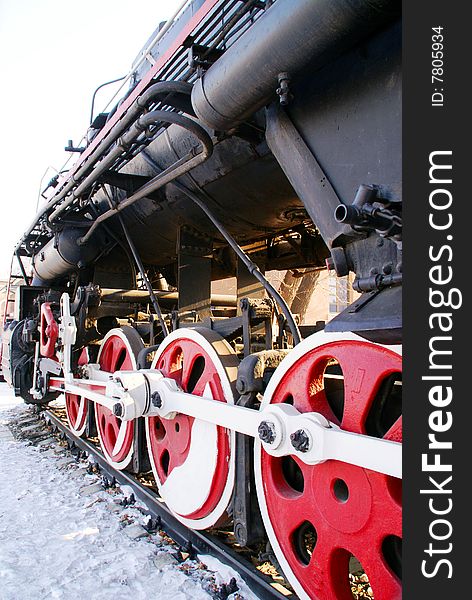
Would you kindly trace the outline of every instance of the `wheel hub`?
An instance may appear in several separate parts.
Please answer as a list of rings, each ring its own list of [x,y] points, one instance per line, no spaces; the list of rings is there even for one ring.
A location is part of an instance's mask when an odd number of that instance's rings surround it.
[[[331,527],[342,533],[353,533],[361,530],[372,516],[372,490],[371,483],[365,470],[348,464],[336,461],[330,461],[313,470],[310,487],[313,492],[313,498],[321,517],[325,519]],[[336,462],[335,466],[331,463]]]

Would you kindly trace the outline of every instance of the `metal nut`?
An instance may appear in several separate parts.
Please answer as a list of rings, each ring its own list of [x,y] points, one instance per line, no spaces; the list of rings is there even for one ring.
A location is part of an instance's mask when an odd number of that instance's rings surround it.
[[[267,421],[262,421],[258,428],[259,439],[263,442],[268,444],[272,444],[275,439],[275,424],[271,422]]]
[[[113,414],[118,417],[122,417],[123,415],[123,408],[121,404],[120,403],[116,403],[113,407]]]
[[[157,408],[161,408],[162,406],[162,399],[158,391],[152,393],[151,398],[152,405]]]
[[[290,435],[291,442],[294,449],[303,453],[308,451],[310,446],[310,440],[308,435],[306,431],[302,429],[300,429]]]

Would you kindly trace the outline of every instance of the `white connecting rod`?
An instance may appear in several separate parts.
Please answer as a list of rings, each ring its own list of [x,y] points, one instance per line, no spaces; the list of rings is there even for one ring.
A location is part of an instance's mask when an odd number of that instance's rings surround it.
[[[343,461],[399,478],[402,478],[402,447],[400,443],[345,431],[338,428],[333,427],[324,432],[324,449],[323,453],[326,458]]]
[[[80,380],[75,380],[71,383],[66,382],[65,384],[57,385],[52,385],[48,388],[52,391],[57,391],[70,393],[85,398],[94,402],[100,404],[113,411],[115,405],[117,400],[99,392],[93,390],[88,387],[79,384]]]
[[[175,380],[165,377],[157,369],[136,371],[120,371],[108,376],[108,381],[95,382],[106,386],[105,395],[90,389],[90,380],[83,386],[77,378],[72,383],[65,381],[62,390],[82,396],[107,407],[123,420],[131,420],[142,416],[147,417],[157,416],[163,419],[172,419],[180,413],[259,439],[266,452],[273,456],[295,455],[306,464],[313,465],[329,460],[338,460],[398,478],[402,478],[402,447],[400,443],[342,430],[318,413],[301,413],[289,404],[271,404],[259,411],[212,399],[211,390],[206,390],[203,397],[187,393],[181,390]],[[95,370],[90,373],[97,380],[102,379]]]

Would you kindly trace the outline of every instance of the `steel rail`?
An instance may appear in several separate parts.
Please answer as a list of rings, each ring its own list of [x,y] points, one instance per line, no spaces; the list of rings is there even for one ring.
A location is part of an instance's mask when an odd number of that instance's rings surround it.
[[[43,413],[47,422],[55,426],[82,450],[87,452],[100,467],[100,471],[105,473],[110,479],[114,478],[119,483],[131,487],[136,498],[145,503],[150,515],[155,518],[159,517],[161,522],[163,531],[182,547],[191,542],[192,546],[198,553],[211,555],[219,559],[237,571],[251,589],[255,593],[263,600],[283,600],[288,597],[276,590],[271,578],[261,573],[246,560],[216,537],[206,532],[189,529],[175,518],[160,499],[157,494],[145,486],[129,473],[116,470],[109,464],[100,450],[88,440],[76,437],[61,420],[61,419],[50,410],[45,410]],[[296,600],[297,596],[292,593],[290,597]]]

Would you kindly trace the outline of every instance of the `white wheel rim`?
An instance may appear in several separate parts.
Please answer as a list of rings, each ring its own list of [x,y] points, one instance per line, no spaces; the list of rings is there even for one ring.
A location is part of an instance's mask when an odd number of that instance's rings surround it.
[[[199,455],[211,449],[217,427],[211,424],[195,420],[192,430],[192,437],[204,442],[203,446],[197,443],[190,459],[191,463],[185,467],[188,457],[182,467],[178,480],[174,478],[175,484],[166,485],[169,478],[162,484],[159,479],[158,473],[154,459],[150,440],[149,419],[145,418],[146,436],[149,456],[157,486],[163,499],[169,501],[168,508],[180,522],[193,529],[205,529],[215,525],[224,514],[229,504],[233,492],[235,467],[235,431],[228,432],[229,442],[229,459],[227,480],[221,497],[217,504],[209,514],[201,518],[195,519],[187,518],[176,512],[176,507],[187,513],[188,509],[202,502],[203,494],[188,500],[190,485],[197,485],[202,482],[201,473],[194,468]],[[152,364],[152,368],[156,367],[160,357],[170,344],[179,339],[189,339],[199,344],[210,357],[217,371],[226,402],[234,405],[234,393],[232,385],[236,381],[237,373],[237,367],[224,367],[221,360],[224,355],[234,354],[226,341],[210,331],[191,329],[181,329],[173,332],[164,340],[156,354]],[[213,462],[210,458],[206,472],[210,473]],[[182,481],[186,481],[186,490],[182,486]],[[209,340],[210,336],[214,338],[213,343]],[[215,349],[215,345],[219,349],[219,354]],[[171,473],[180,468],[176,467]]]
[[[65,403],[66,413],[70,429],[77,437],[81,437],[85,432],[87,424],[87,418],[85,418],[83,423],[81,427],[77,428],[76,426],[78,423],[80,424],[84,415],[84,411],[91,409],[86,399],[82,396],[80,397],[80,401],[79,411],[74,424],[72,421],[71,415],[68,407],[67,398],[67,394]],[[89,354],[87,348],[84,349],[87,355],[87,359],[89,359]]]
[[[79,398],[81,400],[77,417],[74,424],[72,421],[71,416],[68,408],[67,401],[65,406],[66,408],[66,413],[70,429],[77,437],[81,437],[84,433],[86,428],[87,422],[86,417],[84,421],[80,428],[76,428],[77,423],[81,423],[87,403],[87,400],[83,396]]]

